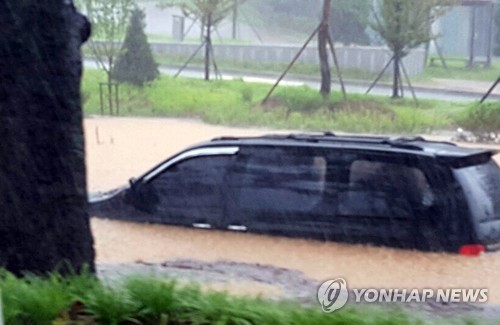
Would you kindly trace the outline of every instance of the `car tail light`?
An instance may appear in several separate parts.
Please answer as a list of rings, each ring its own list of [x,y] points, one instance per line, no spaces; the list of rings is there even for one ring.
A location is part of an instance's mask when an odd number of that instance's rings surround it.
[[[485,252],[485,246],[480,244],[476,244],[474,245],[462,245],[464,246],[460,247],[459,254],[465,256],[478,256],[483,253]]]

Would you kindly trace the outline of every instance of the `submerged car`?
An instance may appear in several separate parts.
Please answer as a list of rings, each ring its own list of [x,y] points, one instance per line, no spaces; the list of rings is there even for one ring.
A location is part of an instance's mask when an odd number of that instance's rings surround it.
[[[428,251],[458,252],[469,255],[500,249],[500,169],[492,157],[499,152],[491,149],[476,149],[464,148],[445,142],[428,141],[420,137],[408,138],[345,136],[325,134],[308,134],[272,135],[245,138],[223,137],[193,146],[164,161],[128,185],[110,192],[90,196],[91,215],[96,217],[242,232],[247,232],[363,244],[371,244]]]

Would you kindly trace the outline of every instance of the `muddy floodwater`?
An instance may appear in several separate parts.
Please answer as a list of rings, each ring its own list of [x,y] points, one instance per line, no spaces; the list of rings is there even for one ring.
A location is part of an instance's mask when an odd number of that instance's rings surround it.
[[[199,260],[208,262],[227,261],[262,264],[301,271],[305,276],[318,281],[344,276],[351,288],[489,288],[489,302],[500,304],[500,253],[490,253],[474,258],[448,254],[426,253],[371,247],[234,233],[191,229],[157,225],[138,224],[97,219],[93,219],[92,224],[98,263],[157,262],[181,259]],[[192,144],[218,136],[229,135],[258,135],[271,132],[264,129],[241,129],[207,125],[193,120],[129,118],[87,118],[85,122],[89,190],[107,190],[126,183],[130,177],[138,176],[169,156]]]

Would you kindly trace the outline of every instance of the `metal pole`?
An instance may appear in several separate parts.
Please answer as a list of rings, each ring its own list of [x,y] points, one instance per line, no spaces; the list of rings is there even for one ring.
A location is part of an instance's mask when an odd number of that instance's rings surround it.
[[[246,16],[244,13],[244,11],[241,11],[240,13],[242,17],[243,17],[245,21],[251,29],[255,35],[258,39],[261,44],[263,44],[263,40],[259,33],[253,24]]]
[[[215,56],[213,46],[211,43],[210,45],[211,59],[214,67],[214,71],[215,73],[216,79],[220,78],[222,81],[222,74],[221,74],[215,59]]]
[[[439,57],[442,64],[445,69],[448,70],[448,67],[441,49],[436,39],[433,40]]]
[[[409,75],[407,71],[403,62],[404,61],[400,61],[402,70],[407,82],[409,87],[412,94],[412,96],[415,101],[417,106],[419,105],[417,97],[414,89],[410,80]]]
[[[333,58],[334,64],[336,68],[337,75],[339,79],[341,90],[343,94],[344,100],[347,100],[347,94],[346,90],[341,71],[333,41],[329,32],[327,38],[329,43]]]
[[[101,114],[103,117],[104,113],[104,101],[103,96],[102,83],[99,83],[100,100],[100,108]]]
[[[206,43],[205,41],[201,43],[201,44],[191,56],[186,62],[179,70],[174,76],[174,78],[178,77],[182,72],[189,64],[199,52],[203,47]]]
[[[488,91],[482,98],[480,102],[481,103],[482,103],[490,96],[493,91],[497,86],[500,82],[500,76],[496,81],[491,87]]]
[[[198,18],[197,18],[193,20],[191,24],[186,31],[183,36],[183,39],[185,39],[188,35],[191,30],[198,20]]]
[[[383,69],[379,74],[372,84],[370,86],[368,89],[365,94],[369,94],[370,92],[375,86],[382,77],[383,75],[389,67],[392,62],[393,62],[394,58],[394,56],[391,57],[391,58]]]
[[[119,93],[119,84],[117,83],[115,83],[115,98],[116,112],[118,116],[120,114],[119,101],[119,96],[118,91]]]
[[[287,68],[282,74],[277,81],[273,86],[262,102],[263,106],[264,105],[277,87],[289,71],[293,66],[305,49],[310,42],[318,32],[321,27],[321,23],[310,36],[306,41],[305,43],[299,51],[295,56],[290,64],[289,64]]]

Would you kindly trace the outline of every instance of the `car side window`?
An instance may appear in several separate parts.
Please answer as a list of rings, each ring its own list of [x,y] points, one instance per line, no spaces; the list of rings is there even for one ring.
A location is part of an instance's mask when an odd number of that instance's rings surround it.
[[[239,209],[252,213],[274,215],[293,215],[306,213],[311,210],[320,199],[325,187],[326,160],[322,157],[302,153],[299,149],[271,148],[249,149],[234,170],[232,189],[236,192],[235,202]]]
[[[223,200],[224,192],[223,188],[224,178],[230,167],[233,157],[231,156],[206,156],[193,158],[179,162],[164,171],[152,180],[149,185],[153,187],[155,192],[159,199],[157,207],[158,213],[166,218],[178,218],[178,221],[186,220],[190,222],[204,222],[208,223],[222,219],[223,215]]]
[[[340,193],[338,210],[340,215],[358,215],[370,217],[383,217],[406,218],[414,217],[415,210],[432,206],[434,198],[433,193],[424,173],[418,168],[390,162],[358,159],[351,163],[349,171],[349,181],[348,190]]]

